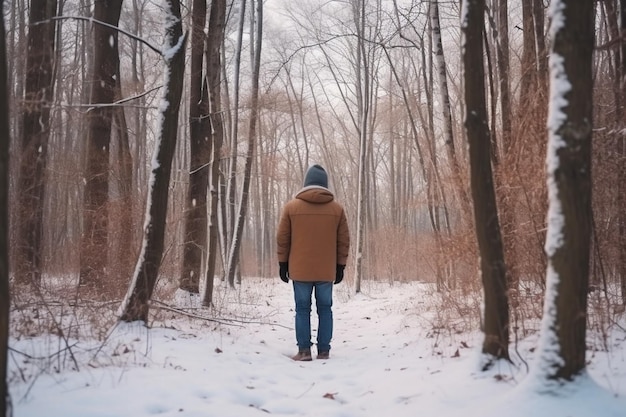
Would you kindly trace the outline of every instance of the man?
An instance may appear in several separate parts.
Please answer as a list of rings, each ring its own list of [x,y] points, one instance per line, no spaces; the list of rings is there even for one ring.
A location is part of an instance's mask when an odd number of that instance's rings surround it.
[[[328,175],[321,165],[313,165],[306,172],[304,186],[283,209],[277,232],[277,251],[281,281],[287,282],[292,279],[296,309],[295,326],[298,352],[292,359],[298,361],[311,361],[311,313],[312,295],[314,290],[318,318],[317,347],[317,359],[329,359],[330,347],[333,330],[332,299],[333,284],[338,284],[342,281],[350,244],[348,224],[343,207],[334,200],[334,195],[328,188]]]

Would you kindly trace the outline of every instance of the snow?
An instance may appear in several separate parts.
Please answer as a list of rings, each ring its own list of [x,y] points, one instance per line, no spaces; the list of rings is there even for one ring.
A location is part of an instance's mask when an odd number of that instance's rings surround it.
[[[589,374],[553,394],[540,394],[520,357],[533,367],[532,356],[539,336],[535,333],[511,348],[515,364],[499,363],[489,372],[477,371],[482,334],[466,325],[462,317],[445,317],[441,298],[430,285],[419,283],[375,283],[364,280],[362,293],[356,295],[346,282],[334,287],[335,330],[330,359],[296,363],[288,357],[296,353],[292,287],[277,279],[246,278],[240,287],[229,289],[216,280],[214,306],[210,312],[199,307],[199,297],[177,292],[170,304],[186,308],[190,314],[214,318],[213,322],[153,308],[154,321],[150,330],[136,323],[117,325],[105,341],[69,340],[80,371],[72,371],[69,366],[59,368],[60,355],[47,365],[59,371],[44,372],[44,360],[27,359],[17,351],[42,359],[66,346],[51,335],[11,340],[9,376],[15,417],[106,417],[199,416],[239,417],[273,415],[278,416],[371,417],[402,416],[615,417],[626,415],[626,333],[618,328],[611,332],[609,353],[596,348],[590,356]],[[314,330],[317,316],[311,315]]]
[[[167,61],[171,61],[176,55],[180,49],[184,46],[185,37],[184,35],[179,37],[176,41],[176,43],[172,45],[168,48],[164,48],[162,53],[165,60]]]
[[[539,343],[538,364],[534,369],[532,375],[536,380],[537,389],[544,391],[551,391],[559,388],[552,385],[559,384],[549,377],[555,374],[554,368],[562,365],[563,361],[557,334],[557,307],[558,287],[561,278],[554,268],[552,261],[554,254],[564,245],[564,235],[565,221],[559,195],[559,189],[556,177],[560,164],[558,152],[567,145],[559,133],[562,125],[568,120],[564,110],[568,105],[566,95],[572,87],[567,77],[565,70],[563,57],[552,51],[549,58],[550,74],[550,91],[548,121],[548,141],[546,161],[548,198],[547,229],[545,248],[548,259],[545,296]],[[551,34],[555,37],[558,31],[564,27],[563,4],[558,0],[554,0],[551,5],[550,13],[551,19]]]

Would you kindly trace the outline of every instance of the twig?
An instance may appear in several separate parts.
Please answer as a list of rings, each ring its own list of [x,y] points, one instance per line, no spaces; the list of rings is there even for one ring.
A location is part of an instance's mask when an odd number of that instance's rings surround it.
[[[151,306],[167,311],[178,313],[182,315],[207,321],[214,322],[227,325],[236,325],[240,327],[244,327],[243,324],[268,324],[268,323],[257,321],[252,321],[237,319],[216,319],[192,313],[185,310],[179,308],[173,307],[167,304],[157,300],[151,300]],[[290,327],[275,323],[271,323],[271,325],[285,328],[286,329],[292,329]]]
[[[163,56],[163,52],[157,47],[153,45],[144,39],[133,34],[118,27],[95,19],[87,17],[81,16],[57,16],[52,18],[52,20],[64,20],[69,19],[86,21],[92,23],[100,24],[101,25],[117,31],[125,35],[142,43],[154,51],[161,56]],[[44,23],[43,21],[39,23]]]
[[[111,107],[117,107],[131,101],[136,100],[145,96],[163,87],[159,85],[139,94],[121,99],[117,101],[110,103],[98,103],[78,104],[74,104],[70,106],[63,106],[69,108],[75,108],[77,109],[84,108],[88,109],[84,112],[87,113],[95,109]],[[142,106],[136,106],[142,108],[146,108],[148,107]]]
[[[119,320],[117,321],[116,321],[112,328],[108,331],[104,339],[96,351],[93,355],[90,361],[90,362],[94,360],[108,341],[110,337],[119,324]]]
[[[176,313],[189,317],[203,320],[211,322],[216,322],[221,324],[230,325],[236,325],[230,322],[235,320],[226,321],[226,320],[215,319],[208,317],[188,312],[184,310],[177,308],[171,306],[167,304],[157,300],[152,300],[150,303],[152,307],[158,308],[159,309]],[[237,324],[241,327],[244,327],[240,324]]]
[[[296,398],[296,399],[300,399],[301,398],[315,386],[315,382],[313,382],[309,387],[308,389],[307,389],[301,394],[297,397]]]
[[[21,351],[11,347],[8,347],[9,351],[19,354],[29,359],[36,360],[44,360],[49,359],[55,356],[59,355],[63,352],[67,350],[71,350],[72,347],[76,346],[78,342],[75,343],[71,345],[67,345],[62,349],[45,357],[44,356],[38,357],[33,356]]]

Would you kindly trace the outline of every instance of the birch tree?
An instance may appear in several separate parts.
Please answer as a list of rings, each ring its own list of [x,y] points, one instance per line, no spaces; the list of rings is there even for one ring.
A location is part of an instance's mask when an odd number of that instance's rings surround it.
[[[435,64],[438,81],[440,98],[444,127],[443,129],[447,155],[450,166],[459,204],[461,208],[461,214],[470,213],[469,198],[462,180],[461,171],[461,166],[457,154],[454,135],[454,127],[452,121],[452,114],[447,76],[447,69],[441,33],[439,10],[439,0],[435,0],[430,3],[430,17],[432,24],[432,30],[433,34],[432,39],[434,46]]]
[[[561,382],[571,381],[585,370],[587,306],[591,227],[591,155],[593,87],[592,57],[594,45],[594,0],[553,0],[550,7],[552,46],[549,60],[550,76],[550,95],[548,125],[547,175],[549,203],[548,214],[548,228],[545,246],[548,262],[541,334],[535,373],[541,380]]]
[[[491,144],[486,107],[483,53],[484,19],[485,0],[468,0],[463,3],[461,26],[464,37],[463,50],[466,114],[465,126],[469,145],[470,173],[471,190],[473,201],[475,229],[480,255],[480,271],[484,293],[484,338],[482,347],[485,362],[482,368],[487,369],[493,365],[495,359],[509,359],[508,347],[509,343],[509,309],[507,297],[507,281],[503,247],[497,209],[491,162]]]
[[[142,245],[133,276],[131,284],[119,310],[120,320],[129,322],[140,320],[147,323],[149,308],[149,302],[156,284],[163,255],[171,165],[175,150],[177,135],[179,109],[183,86],[185,49],[186,35],[183,35],[179,0],[169,0],[167,4],[165,23],[165,48],[162,55],[165,61],[164,91],[159,108],[160,124],[151,169],[144,222],[144,230]]]

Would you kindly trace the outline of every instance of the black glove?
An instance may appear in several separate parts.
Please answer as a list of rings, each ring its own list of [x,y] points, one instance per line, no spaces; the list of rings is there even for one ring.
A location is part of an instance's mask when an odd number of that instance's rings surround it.
[[[334,282],[335,285],[340,283],[343,280],[344,274],[345,265],[336,264],[336,278]]]
[[[288,283],[289,279],[288,268],[288,262],[279,262],[279,272],[280,278],[283,282]]]

